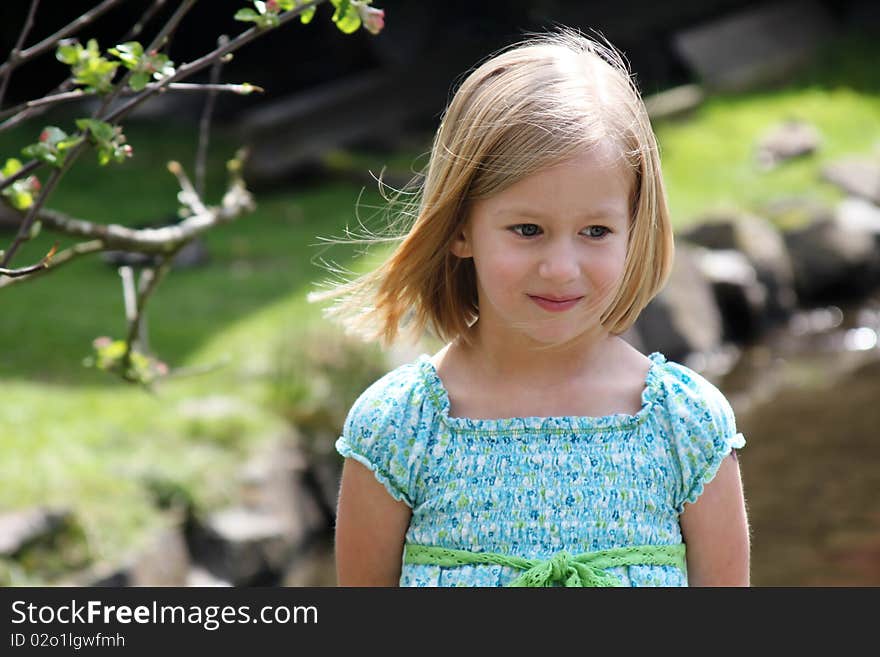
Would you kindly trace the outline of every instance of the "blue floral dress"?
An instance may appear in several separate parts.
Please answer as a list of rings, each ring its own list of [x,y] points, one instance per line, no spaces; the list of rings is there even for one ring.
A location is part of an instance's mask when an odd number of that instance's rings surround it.
[[[641,408],[635,415],[617,414],[600,417],[524,417],[500,419],[476,419],[449,417],[449,398],[428,355],[394,370],[370,386],[352,406],[336,451],[367,466],[393,497],[411,507],[412,515],[405,542],[544,560],[563,550],[575,554],[625,546],[679,544],[682,540],[678,518],[686,502],[695,502],[731,450],[745,445],[744,437],[736,431],[734,414],[724,395],[702,376],[654,351],[643,391]],[[507,566],[481,564],[451,567],[403,563],[400,586],[504,586],[522,573]],[[676,567],[640,565],[608,569],[627,586],[687,586],[687,575]]]

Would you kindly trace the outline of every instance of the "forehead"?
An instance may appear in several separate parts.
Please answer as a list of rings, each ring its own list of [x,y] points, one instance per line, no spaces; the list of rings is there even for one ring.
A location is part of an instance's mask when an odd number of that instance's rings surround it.
[[[629,219],[631,191],[635,176],[622,157],[617,156],[607,148],[594,148],[580,153],[559,163],[529,175],[490,197],[479,202],[474,209],[491,218],[500,218],[512,215],[537,218],[592,219],[625,222]]]

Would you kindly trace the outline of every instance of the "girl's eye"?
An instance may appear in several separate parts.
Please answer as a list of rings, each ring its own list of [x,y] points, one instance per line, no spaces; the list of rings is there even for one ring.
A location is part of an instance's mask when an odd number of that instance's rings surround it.
[[[533,224],[520,224],[511,227],[510,229],[515,233],[523,237],[532,237],[540,233],[540,229],[537,225]]]
[[[586,232],[589,237],[599,239],[603,238],[607,233],[611,233],[609,229],[603,226],[594,225],[587,228]]]

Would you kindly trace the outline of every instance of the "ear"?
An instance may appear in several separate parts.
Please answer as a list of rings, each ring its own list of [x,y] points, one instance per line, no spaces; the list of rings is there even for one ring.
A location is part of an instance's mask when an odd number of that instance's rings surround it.
[[[462,259],[472,257],[472,251],[469,238],[467,234],[467,230],[463,227],[459,232],[457,236],[450,246],[450,250],[452,254]]]

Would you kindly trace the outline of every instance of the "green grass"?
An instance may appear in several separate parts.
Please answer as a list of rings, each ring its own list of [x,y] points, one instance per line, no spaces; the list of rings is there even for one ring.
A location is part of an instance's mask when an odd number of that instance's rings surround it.
[[[685,120],[659,121],[655,128],[661,148],[663,169],[674,225],[680,228],[692,223],[705,213],[720,210],[745,210],[760,213],[770,201],[795,196],[831,204],[842,197],[840,190],[820,178],[821,166],[839,157],[853,155],[880,157],[880,77],[874,64],[880,56],[880,47],[875,38],[854,35],[832,43],[818,53],[812,65],[794,77],[784,89],[764,89],[746,93],[714,95]],[[815,154],[790,161],[769,172],[760,171],[755,158],[756,143],[767,131],[786,119],[800,119],[814,124],[822,136],[821,148]]]

